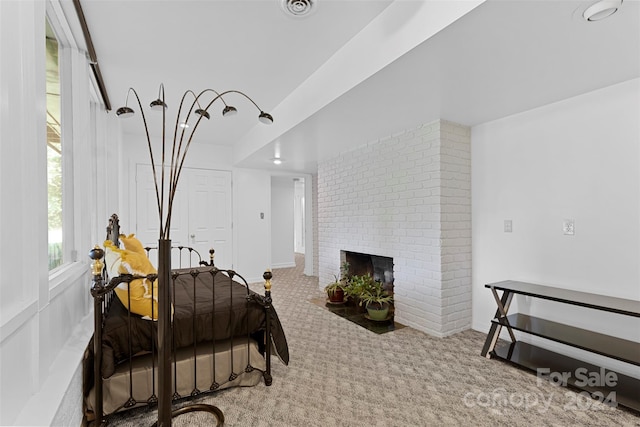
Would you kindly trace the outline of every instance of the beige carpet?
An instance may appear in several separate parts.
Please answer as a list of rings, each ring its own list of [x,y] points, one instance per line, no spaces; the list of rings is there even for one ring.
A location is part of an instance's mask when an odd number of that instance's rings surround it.
[[[408,327],[381,335],[373,333],[310,302],[312,298],[321,296],[317,279],[302,275],[303,258],[298,255],[296,268],[275,270],[272,291],[274,302],[289,342],[291,361],[288,368],[273,357],[273,385],[231,389],[194,399],[190,402],[214,404],[224,412],[226,426],[350,426],[635,426],[640,426],[640,419],[633,413],[604,405],[569,390],[546,383],[537,384],[535,375],[498,361],[485,359],[479,355],[486,335],[470,330],[444,339],[434,338]],[[111,426],[151,426],[158,415],[155,410],[137,409],[112,417]],[[207,413],[189,413],[173,419],[173,426],[214,425],[215,419]],[[189,402],[178,402],[177,408]]]

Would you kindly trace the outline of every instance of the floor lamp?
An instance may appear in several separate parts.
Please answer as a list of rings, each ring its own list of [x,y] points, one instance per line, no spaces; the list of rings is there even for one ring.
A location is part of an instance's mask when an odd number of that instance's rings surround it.
[[[247,95],[237,90],[231,90],[220,92],[207,88],[198,94],[188,89],[182,96],[176,116],[173,138],[166,138],[166,109],[164,85],[160,84],[158,98],[150,103],[149,108],[162,112],[162,140],[160,158],[160,171],[156,171],[156,161],[144,109],[137,93],[133,88],[129,88],[124,106],[117,109],[116,115],[121,118],[131,117],[136,113],[128,104],[130,94],[134,95],[142,117],[154,180],[159,219],[158,264],[158,383],[159,390],[158,401],[158,421],[154,426],[171,426],[171,418],[188,412],[205,411],[214,414],[220,425],[224,418],[220,409],[212,405],[196,404],[189,405],[175,411],[171,412],[171,342],[172,336],[170,278],[171,262],[171,251],[170,228],[173,203],[183,165],[194,135],[203,119],[210,119],[209,109],[217,100],[225,104],[221,115],[225,117],[237,114],[237,109],[226,102],[225,97],[238,96],[243,97],[250,101],[259,112],[258,119],[261,123],[269,124],[273,123],[273,117],[259,108],[257,104]]]

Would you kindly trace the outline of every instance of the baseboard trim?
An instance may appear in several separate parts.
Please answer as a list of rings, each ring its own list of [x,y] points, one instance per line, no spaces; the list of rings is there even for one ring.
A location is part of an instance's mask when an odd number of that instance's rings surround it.
[[[272,264],[272,269],[289,268],[295,267],[296,266],[295,262],[286,262],[288,263],[284,263]]]

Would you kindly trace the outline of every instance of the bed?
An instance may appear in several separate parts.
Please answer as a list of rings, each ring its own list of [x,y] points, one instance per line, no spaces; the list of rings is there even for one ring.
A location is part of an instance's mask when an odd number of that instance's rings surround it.
[[[271,303],[270,286],[271,272],[265,272],[265,294],[261,295],[251,290],[244,278],[234,271],[218,269],[213,262],[213,250],[209,262],[203,261],[198,253],[191,248],[177,247],[178,252],[186,251],[190,266],[171,270],[170,288],[172,307],[171,374],[172,400],[179,400],[235,386],[254,386],[263,380],[267,386],[272,384],[270,357],[275,354],[286,366],[290,360],[286,338],[276,312]],[[123,274],[108,276],[109,248],[119,246],[126,236],[120,234],[119,218],[114,214],[109,220],[105,250],[97,247],[91,251],[93,278],[91,293],[94,299],[95,319],[95,332],[85,354],[83,365],[85,414],[87,421],[105,422],[110,414],[143,405],[155,405],[158,401],[158,323],[154,305],[156,274]],[[135,304],[132,300],[132,283],[147,283],[145,290],[151,293],[151,312],[145,316],[134,312]],[[128,291],[126,299],[119,293],[123,288]],[[147,256],[152,248],[144,248]]]

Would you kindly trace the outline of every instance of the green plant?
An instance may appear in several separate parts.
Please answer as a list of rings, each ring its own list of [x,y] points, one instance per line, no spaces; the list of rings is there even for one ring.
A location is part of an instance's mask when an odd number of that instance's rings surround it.
[[[340,268],[340,273],[342,282],[343,281],[347,281],[349,278],[349,273],[350,263],[346,262],[343,262]]]
[[[367,288],[360,296],[360,304],[367,306],[382,307],[386,303],[393,303],[393,297],[387,293],[384,289],[382,283],[374,281],[372,285]]]
[[[371,292],[375,287],[377,282],[368,274],[364,275],[354,275],[349,277],[347,283],[346,290],[346,294],[359,300],[364,295]]]
[[[349,264],[348,262],[344,262],[340,268],[340,276],[334,274],[334,281],[325,286],[324,290],[329,294],[327,295],[333,295],[336,291],[341,290],[346,293],[349,286],[350,277],[348,276]]]
[[[346,286],[346,285],[338,276],[334,274],[334,281],[325,286],[324,290],[330,295],[334,294],[339,289],[344,291]]]

